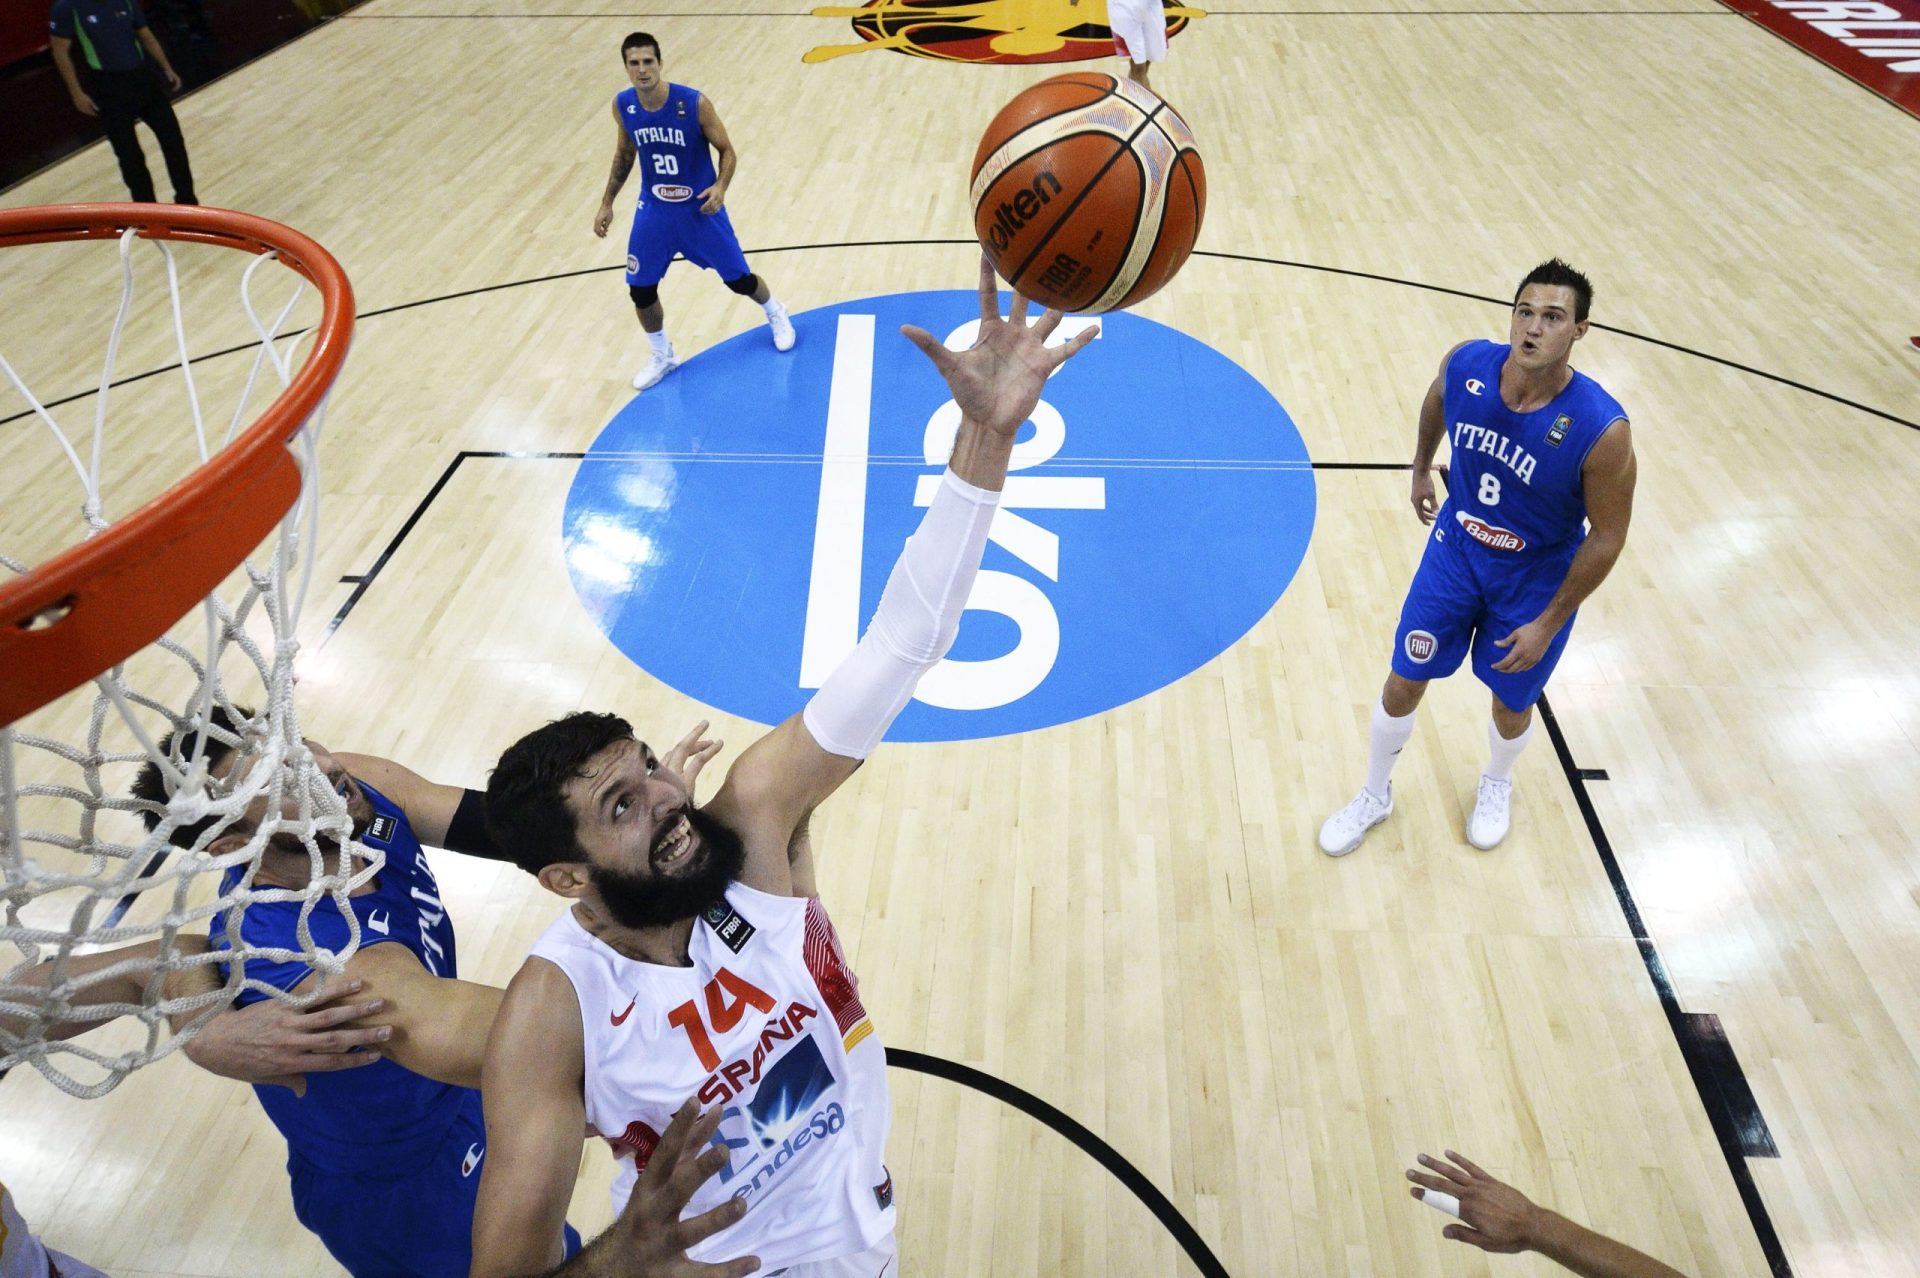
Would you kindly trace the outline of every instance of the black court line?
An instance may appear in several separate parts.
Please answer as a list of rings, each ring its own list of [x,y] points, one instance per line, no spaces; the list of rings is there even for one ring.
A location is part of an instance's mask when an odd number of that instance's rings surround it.
[[[1730,368],[1814,395],[1855,410],[1919,431],[1920,423],[1813,386],[1730,359],[1655,337],[1594,321],[1591,328],[1630,338]],[[1397,285],[1512,309],[1511,300],[1380,274],[1283,259],[1196,249],[1193,256],[1235,261],[1260,263]]]
[[[1595,322],[1592,327],[1697,358],[1786,386],[1920,432],[1920,423],[1825,390],[1721,356],[1626,329]],[[1443,286],[1376,273],[1263,256],[1196,250],[1193,256],[1284,267],[1396,285],[1510,309],[1511,301]],[[618,263],[514,280],[396,304],[357,313],[356,320],[365,320],[447,301],[582,276],[623,270]],[[754,254],[875,247],[940,246],[974,246],[976,240],[956,238],[911,238],[765,246],[750,251]],[[87,398],[98,393],[97,385],[44,403],[48,411]],[[177,362],[113,381],[115,388],[178,369]],[[193,357],[195,362],[252,350],[259,344],[253,341]],[[0,418],[2,426],[33,414],[29,409]],[[298,338],[306,329],[281,334],[283,340]]]
[[[1657,946],[1648,932],[1586,786],[1594,770],[1578,768],[1546,696],[1538,700],[1540,715],[1653,986],[1690,1073],[1774,1278],[1790,1278],[1792,1269],[1746,1159],[1780,1155],[1717,1015],[1684,1012]]]
[[[890,1047],[886,1049],[887,1065],[931,1075],[974,1089],[1032,1117],[1088,1154],[1133,1193],[1154,1214],[1205,1278],[1228,1278],[1228,1272],[1195,1228],[1145,1175],[1095,1133],[1047,1102],[1006,1081],[969,1066],[915,1051]]]
[[[365,573],[341,576],[340,584],[352,584],[355,588],[330,621],[315,645],[316,650],[325,645],[360,601],[464,461],[470,458],[495,459],[583,460],[590,455],[585,452],[559,451],[501,451],[463,450],[458,452]],[[1402,471],[1409,469],[1409,463],[1389,462],[1312,462],[1313,470]]]

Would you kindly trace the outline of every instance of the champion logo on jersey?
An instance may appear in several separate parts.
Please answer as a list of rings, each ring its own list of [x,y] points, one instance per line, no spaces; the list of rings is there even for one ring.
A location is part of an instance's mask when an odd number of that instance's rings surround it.
[[[397,820],[392,814],[378,814],[372,819],[367,832],[367,837],[374,840],[385,841],[392,839],[397,827]]]
[[[484,1156],[484,1147],[477,1143],[470,1145],[462,1162],[461,1173],[464,1178],[469,1178],[477,1167]]]
[[[1465,389],[1471,394],[1475,396],[1481,396],[1485,388],[1485,384],[1478,379],[1470,378],[1465,383]]]
[[[390,913],[383,910],[370,913],[366,921],[368,928],[383,935],[390,935]]]
[[[1546,436],[1545,443],[1550,447],[1559,447],[1563,441],[1572,423],[1569,415],[1560,413],[1552,424]]]

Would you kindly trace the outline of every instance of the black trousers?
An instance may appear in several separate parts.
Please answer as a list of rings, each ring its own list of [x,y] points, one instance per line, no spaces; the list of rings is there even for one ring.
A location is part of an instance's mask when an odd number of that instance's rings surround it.
[[[155,202],[155,186],[134,127],[137,121],[146,122],[161,146],[176,204],[197,203],[185,142],[162,79],[153,67],[145,66],[131,71],[94,71],[90,77],[89,88],[133,201]]]

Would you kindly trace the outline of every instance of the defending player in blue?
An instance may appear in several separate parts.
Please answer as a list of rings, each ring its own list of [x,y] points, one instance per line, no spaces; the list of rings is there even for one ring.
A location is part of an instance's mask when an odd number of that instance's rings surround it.
[[[639,196],[629,241],[626,283],[652,350],[649,364],[633,377],[634,390],[648,390],[680,365],[665,332],[658,286],[676,252],[695,265],[716,271],[731,291],[759,303],[767,317],[776,349],[785,353],[793,348],[796,334],[784,308],[773,298],[765,281],[750,271],[723,203],[737,164],[737,152],[711,100],[697,90],[665,80],[659,43],[650,33],[628,34],[620,49],[631,87],[615,95],[612,107],[618,138],[610,178],[594,222],[594,233],[604,239],[613,218],[613,201],[637,160],[641,171]],[[719,155],[717,172],[710,149]]]
[[[1466,834],[1483,851],[1498,845],[1510,827],[1511,770],[1532,734],[1533,709],[1568,640],[1577,608],[1608,575],[1626,541],[1636,477],[1629,422],[1619,402],[1569,363],[1572,344],[1587,333],[1592,290],[1588,278],[1556,258],[1530,271],[1515,294],[1508,345],[1470,340],[1451,349],[1422,402],[1410,497],[1419,519],[1434,528],[1402,609],[1389,676],[1372,714],[1367,780],[1354,800],[1325,821],[1318,840],[1327,855],[1344,856],[1392,812],[1391,769],[1414,729],[1414,713],[1431,679],[1450,675],[1471,651],[1473,670],[1493,692],[1490,755]],[[1450,464],[1437,467],[1449,489],[1445,503],[1435,512],[1434,457],[1443,434],[1450,440]]]
[[[478,1086],[485,1042],[502,991],[458,979],[454,932],[420,841],[497,859],[478,792],[432,783],[392,761],[369,756],[333,755],[309,740],[320,770],[343,796],[357,841],[385,853],[382,869],[348,899],[361,937],[344,971],[385,1007],[379,1061],[343,1072],[313,1072],[254,1085],[258,1101],[289,1144],[288,1169],[296,1215],[353,1278],[466,1278],[471,1264],[471,1226],[486,1143]],[[310,881],[313,854],[297,837],[272,835],[253,873],[254,887],[298,892]],[[239,925],[248,944],[297,951],[301,900],[251,902]],[[231,719],[215,706],[205,754],[208,774],[217,782],[254,762]],[[305,963],[255,961],[245,966],[247,980],[303,994],[318,987],[321,975]],[[307,920],[313,942],[339,952],[348,945],[349,927],[334,899],[322,895]],[[150,829],[171,797],[157,766],[148,763],[132,787]],[[206,849],[215,857],[243,848],[270,806],[262,798],[244,820],[231,823]],[[173,841],[190,848],[207,822],[182,824]],[[209,928],[212,948],[229,948],[224,914]],[[563,1224],[561,1244],[570,1255],[580,1248],[578,1232]],[[237,996],[236,1009],[268,997],[250,988]],[[322,839],[320,853],[329,861],[343,855],[338,846]],[[230,869],[223,891],[250,866]],[[194,737],[187,736],[182,753],[191,758]]]

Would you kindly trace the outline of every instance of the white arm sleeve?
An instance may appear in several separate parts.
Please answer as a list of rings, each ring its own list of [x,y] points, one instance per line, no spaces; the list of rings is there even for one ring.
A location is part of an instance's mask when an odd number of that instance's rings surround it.
[[[835,668],[804,709],[803,722],[820,747],[833,755],[864,760],[872,751],[911,696],[921,676],[944,656],[954,639],[981,560],[1000,494],[969,485],[949,469],[917,531],[908,539],[890,575],[876,611],[855,650]]]

